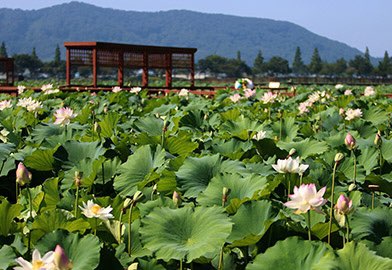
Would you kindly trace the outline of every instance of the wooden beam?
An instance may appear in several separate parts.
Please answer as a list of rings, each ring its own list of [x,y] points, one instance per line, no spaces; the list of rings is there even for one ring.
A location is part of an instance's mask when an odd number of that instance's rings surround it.
[[[166,66],[166,87],[171,88],[172,86],[172,55],[171,53],[167,53],[165,54]]]
[[[149,72],[148,69],[149,64],[148,63],[148,52],[146,51],[144,51],[143,55],[143,59],[142,76],[142,86],[144,87],[148,87],[149,76],[148,73]]]
[[[67,46],[66,51],[66,84],[67,86],[71,85],[71,65],[70,54],[70,50]]]
[[[92,61],[93,65],[92,69],[93,77],[93,87],[97,88],[97,67],[98,69],[97,64],[97,49],[95,48],[93,48],[92,53]]]
[[[125,52],[121,51],[119,53],[118,73],[118,85],[121,87],[123,87],[124,83],[124,53]]]

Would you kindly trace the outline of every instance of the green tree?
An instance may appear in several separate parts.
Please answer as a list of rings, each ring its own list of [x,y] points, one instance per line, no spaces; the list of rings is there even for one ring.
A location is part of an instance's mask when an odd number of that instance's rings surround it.
[[[43,65],[42,61],[37,57],[32,56],[34,55],[24,54],[15,54],[13,57],[15,61],[15,69],[17,73],[22,73],[27,69],[28,69],[33,77],[37,75]]]
[[[269,73],[276,74],[286,74],[290,73],[290,71],[289,64],[287,60],[281,57],[277,56],[273,56],[269,61],[267,64],[267,69]]]
[[[266,64],[264,62],[264,56],[263,58],[262,53],[260,49],[254,61],[252,71],[254,75],[259,75],[263,74],[266,70]]]
[[[292,71],[297,74],[305,74],[306,72],[306,67],[304,63],[303,62],[300,47],[297,47],[296,49],[294,58],[292,66]]]
[[[378,69],[378,74],[384,77],[388,76],[388,75],[392,74],[392,64],[391,59],[387,51],[385,51],[383,60],[379,62]]]
[[[347,65],[347,61],[343,58],[341,58],[337,60],[334,65],[334,70],[336,75],[344,75],[342,74],[346,73],[346,71],[348,66]]]
[[[53,61],[55,65],[60,65],[61,59],[61,54],[59,45],[57,44],[55,51],[54,59]]]
[[[313,52],[313,53],[310,64],[309,65],[309,71],[313,74],[319,74],[322,69],[322,61],[317,48],[315,48]]]
[[[246,74],[248,75],[251,74],[251,69],[244,61],[236,59],[230,59],[217,55],[207,56],[205,59],[199,59],[198,66],[201,72],[209,72],[215,76],[217,76],[220,74],[225,74],[229,77],[240,77]]]
[[[356,55],[354,59],[350,60],[349,65],[353,68],[354,68],[356,73],[359,75],[369,75],[372,73],[373,69],[373,67],[370,60],[370,56],[368,48],[367,47],[364,56],[360,55]]]
[[[0,57],[8,57],[7,50],[4,42],[2,42],[0,48]]]
[[[237,54],[237,60],[241,61],[241,53],[238,49]]]

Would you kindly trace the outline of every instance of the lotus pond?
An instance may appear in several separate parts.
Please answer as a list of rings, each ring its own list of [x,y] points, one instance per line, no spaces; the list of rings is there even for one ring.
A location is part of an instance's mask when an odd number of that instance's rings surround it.
[[[64,93],[47,84],[39,94],[21,87],[18,97],[0,96],[0,269],[247,269],[324,269],[383,270],[392,269],[392,100],[382,95],[383,88],[337,86],[333,87],[301,87],[293,98],[259,89],[222,90],[212,98],[193,95],[185,90],[168,96],[150,97],[145,90],[134,88],[128,91],[117,88],[112,92],[87,93]]]

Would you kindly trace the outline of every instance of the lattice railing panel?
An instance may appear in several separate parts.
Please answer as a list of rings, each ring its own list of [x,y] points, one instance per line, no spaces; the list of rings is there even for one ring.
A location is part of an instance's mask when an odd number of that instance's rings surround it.
[[[124,65],[127,67],[143,67],[143,53],[137,53],[129,52],[125,52],[124,55]]]
[[[166,68],[166,55],[164,54],[149,54],[148,57],[148,66],[152,68]]]
[[[120,57],[120,52],[116,51],[106,51],[100,50],[98,51],[97,52],[97,62],[99,66],[114,67],[118,66],[119,61]]]
[[[90,66],[93,64],[92,61],[92,50],[76,49],[70,49],[70,60],[72,65],[86,65]]]
[[[191,68],[192,64],[192,56],[191,54],[187,54],[173,53],[172,56],[172,64],[173,68]]]

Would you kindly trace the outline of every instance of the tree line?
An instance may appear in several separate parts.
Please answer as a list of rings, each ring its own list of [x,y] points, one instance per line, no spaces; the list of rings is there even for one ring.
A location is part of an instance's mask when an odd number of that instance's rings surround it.
[[[40,76],[61,78],[65,77],[65,61],[61,59],[61,54],[59,45],[56,45],[55,51],[53,60],[44,62],[38,56],[34,47],[31,53],[17,54],[12,55],[12,58],[14,58],[14,62],[15,72],[19,77],[24,77],[39,78]],[[10,57],[7,52],[6,44],[3,41],[0,46],[0,57]]]
[[[300,47],[297,46],[293,60],[290,66],[289,61],[279,56],[273,56],[266,62],[260,49],[254,60],[252,67],[248,65],[241,58],[241,52],[238,50],[236,58],[228,58],[217,55],[211,55],[199,60],[195,68],[202,72],[207,72],[214,76],[240,77],[245,75],[250,76],[281,75],[290,74],[300,76],[319,75],[342,76],[375,76],[388,77],[392,76],[392,59],[386,50],[382,60],[375,66],[372,64],[368,48],[366,48],[364,55],[356,55],[352,60],[346,61],[343,57],[331,63],[322,60],[317,48],[314,49],[310,62],[306,65],[303,60]],[[31,54],[14,54],[15,72],[19,75],[26,74],[26,70],[32,78],[43,76],[62,78],[65,76],[65,61],[61,59],[60,49],[58,44],[55,49],[54,58],[52,61],[43,62],[36,54],[35,48],[33,48]],[[6,46],[2,41],[0,48],[0,57],[8,57]]]
[[[309,64],[305,64],[303,60],[300,47],[296,47],[294,58],[290,66],[289,61],[279,56],[274,56],[266,62],[260,49],[254,60],[252,67],[248,66],[245,62],[241,60],[240,52],[237,52],[237,58],[231,59],[216,55],[211,55],[199,60],[198,67],[200,71],[210,73],[215,76],[224,75],[230,77],[240,77],[244,75],[262,76],[266,75],[293,74],[298,76],[319,75],[342,76],[380,76],[385,77],[392,76],[392,59],[386,50],[382,60],[375,66],[372,64],[368,48],[367,47],[364,55],[356,55],[353,59],[346,61],[343,57],[331,63],[322,60],[317,47],[314,50]]]

